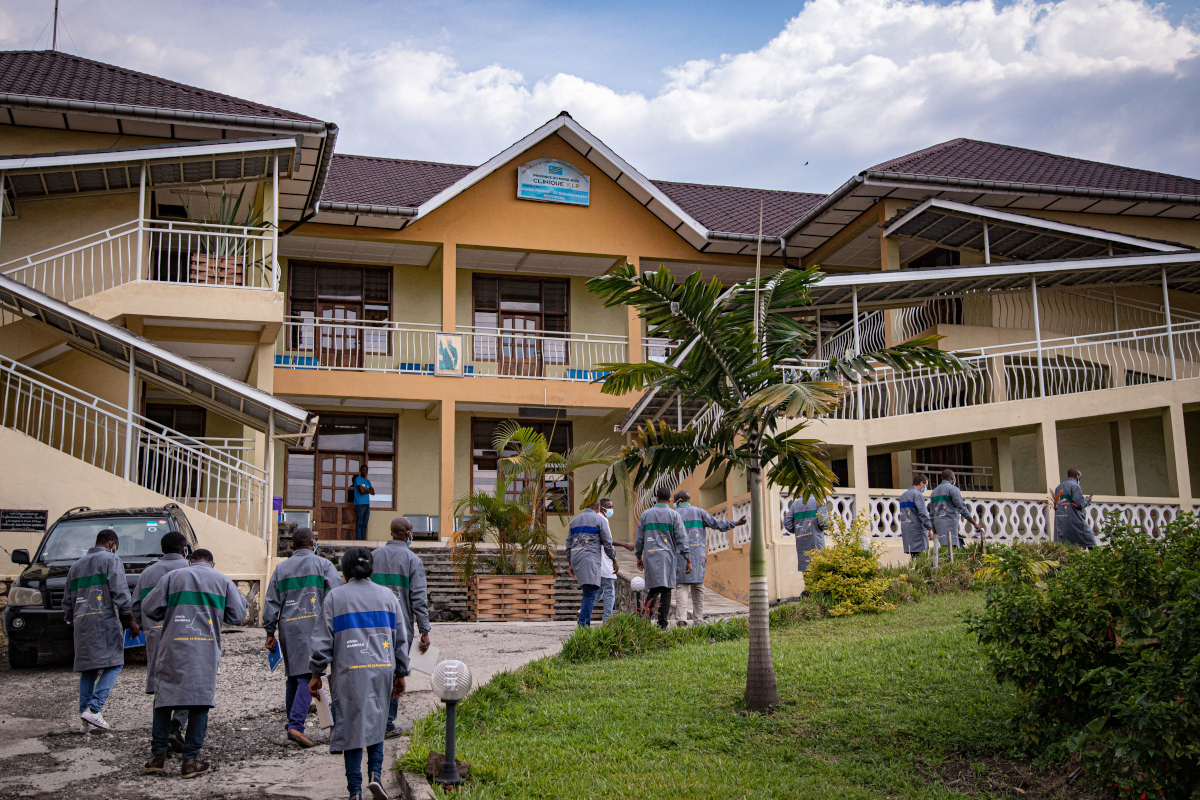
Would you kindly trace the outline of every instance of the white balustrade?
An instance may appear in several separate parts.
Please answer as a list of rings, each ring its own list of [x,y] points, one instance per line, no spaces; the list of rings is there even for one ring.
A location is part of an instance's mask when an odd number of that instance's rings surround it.
[[[602,378],[608,373],[599,365],[621,363],[628,361],[628,339],[624,336],[570,332],[524,331],[465,326],[460,326],[456,329],[465,336],[465,364],[467,374],[473,376],[512,377],[583,382],[592,382]]]
[[[884,328],[884,311],[875,311],[868,313],[864,312],[859,315],[859,352],[869,352],[882,349],[886,346]],[[855,354],[855,334],[853,320],[845,324],[821,344],[820,357],[826,359],[843,357],[848,353]]]

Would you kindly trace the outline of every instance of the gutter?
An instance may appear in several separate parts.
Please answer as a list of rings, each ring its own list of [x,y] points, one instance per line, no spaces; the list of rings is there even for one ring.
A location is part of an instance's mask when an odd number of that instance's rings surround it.
[[[756,234],[747,234],[723,232],[719,231],[708,231],[706,238],[710,240],[730,241],[752,243],[757,243],[759,238]],[[786,240],[782,237],[778,237],[762,236],[763,243],[773,246],[786,247]]]
[[[321,201],[316,204],[316,211],[323,212],[411,218],[417,216],[420,208],[414,207],[399,207],[368,204]]]

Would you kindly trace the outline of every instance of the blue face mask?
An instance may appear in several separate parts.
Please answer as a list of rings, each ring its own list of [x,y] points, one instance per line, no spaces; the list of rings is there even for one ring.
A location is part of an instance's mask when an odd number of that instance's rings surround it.
[[[611,518],[614,513],[614,508],[604,508],[604,516],[607,518]]]

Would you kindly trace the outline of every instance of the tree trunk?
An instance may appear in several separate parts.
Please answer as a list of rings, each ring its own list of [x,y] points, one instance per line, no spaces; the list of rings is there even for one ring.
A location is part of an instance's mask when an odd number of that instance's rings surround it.
[[[744,699],[748,711],[769,712],[780,704],[770,645],[767,571],[761,467],[755,462],[748,468],[747,475],[751,501],[750,523],[751,527],[750,571],[749,649],[746,687]]]

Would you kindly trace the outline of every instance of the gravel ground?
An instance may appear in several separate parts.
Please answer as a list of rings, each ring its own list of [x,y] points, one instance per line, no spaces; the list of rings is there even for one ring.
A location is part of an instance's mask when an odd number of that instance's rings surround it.
[[[139,800],[202,797],[242,798],[257,797],[309,798],[319,800],[346,796],[342,760],[321,746],[305,751],[288,742],[283,730],[285,675],[268,671],[261,629],[227,629],[217,689],[218,706],[210,712],[207,738],[201,757],[214,763],[212,773],[186,782],[178,780],[179,758],[170,758],[165,776],[143,777],[140,767],[148,757],[152,698],[144,693],[145,665],[133,661],[124,668],[103,712],[114,731],[78,734],[78,680],[68,663],[45,663],[34,670],[10,670],[3,654],[0,658],[0,798],[30,797],[63,800]],[[544,623],[434,623],[431,638],[442,659],[457,658],[469,664],[477,686],[495,673],[556,652],[575,625],[569,622]],[[408,680],[408,691],[401,701],[400,720],[422,717],[437,705],[426,676],[417,672]],[[328,742],[311,714],[308,734],[317,742]]]

